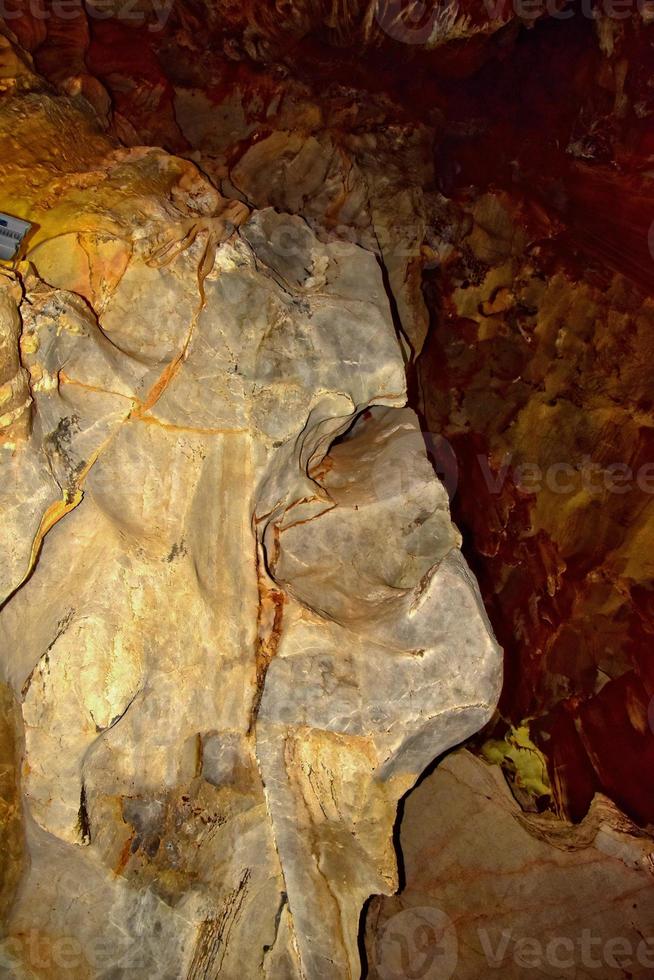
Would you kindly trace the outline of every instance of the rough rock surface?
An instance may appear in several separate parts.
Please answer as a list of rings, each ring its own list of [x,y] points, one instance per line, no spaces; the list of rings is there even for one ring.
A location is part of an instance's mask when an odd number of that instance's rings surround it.
[[[374,899],[368,914],[366,942],[371,979],[394,980],[409,976],[461,980],[492,976],[521,980],[526,976],[615,979],[627,976],[640,980],[651,976],[654,965],[654,888],[654,849],[651,838],[625,819],[611,802],[598,794],[585,820],[575,826],[548,816],[524,815],[497,770],[463,750],[451,754],[407,799],[400,837],[407,885],[398,897]]]
[[[652,543],[654,539],[654,389],[650,367],[654,332],[654,264],[652,160],[652,97],[652,18],[635,14],[619,21],[598,12],[594,23],[580,18],[530,31],[497,76],[483,71],[452,99],[451,136],[441,146],[440,165],[451,174],[448,191],[429,222],[442,263],[429,277],[426,300],[433,326],[416,370],[427,428],[447,438],[460,475],[453,504],[490,617],[505,652],[505,681],[498,717],[489,731],[492,753],[528,731],[532,744],[519,754],[529,762],[539,753],[549,785],[517,786],[521,803],[531,809],[547,807],[569,820],[582,820],[596,791],[605,794],[644,828],[654,823],[654,786],[641,776],[654,765],[654,676],[651,653],[654,624]],[[477,128],[466,125],[470,105],[482,105],[487,113]]]
[[[0,195],[0,207],[35,221],[26,259],[2,282],[3,373],[9,406],[3,442],[2,605],[0,624],[9,715],[2,741],[7,852],[2,901],[8,910],[3,966],[13,977],[113,977],[133,971],[158,978],[359,976],[359,915],[370,893],[392,893],[398,886],[393,834],[398,802],[435,756],[469,736],[489,719],[500,691],[501,659],[449,514],[447,495],[428,462],[416,417],[406,405],[405,365],[376,256],[353,242],[321,242],[300,218],[223,199],[190,163],[157,150],[113,146],[75,98],[53,97],[35,84],[1,106],[0,131],[13,149]],[[16,758],[22,753],[22,821],[18,821]]]
[[[351,967],[361,895],[392,889],[395,872],[388,831],[403,782],[388,759],[418,767],[425,746],[392,721],[438,710],[436,691],[413,686],[439,659],[421,632],[440,618],[435,580],[414,617],[402,603],[431,560],[443,555],[437,582],[460,581],[453,534],[411,415],[403,414],[404,380],[391,318],[408,364],[409,394],[447,488],[508,667],[499,712],[471,747],[502,766],[523,809],[556,812],[570,841],[599,790],[645,827],[654,822],[654,711],[651,485],[620,487],[621,466],[652,479],[652,345],[652,16],[647,3],[611,17],[611,4],[420,2],[221,2],[140,0],[123,20],[107,19],[88,3],[61,17],[47,0],[8,0],[9,25],[0,38],[3,169],[0,207],[35,220],[26,266],[4,270],[0,283],[0,439],[5,477],[0,488],[8,541],[2,572],[8,602],[3,616],[19,651],[13,689],[2,687],[0,814],[7,854],[0,904],[7,911],[23,878],[6,951],[9,974],[111,976],[160,910],[175,973],[180,935],[201,934],[188,948],[191,977],[214,976],[230,935],[238,951],[248,922],[261,923],[268,975],[294,973],[294,915],[302,922],[302,956],[313,964],[333,932],[332,954]],[[82,937],[80,879],[96,871],[97,920],[115,906],[112,958],[93,959],[94,926]],[[408,830],[407,894],[436,863],[418,816],[430,806],[424,783]],[[463,904],[475,904],[465,886],[494,837],[486,830],[468,843],[466,872],[450,876]],[[254,668],[238,655],[253,638],[229,632],[237,595],[245,623],[256,609]],[[508,877],[538,891],[556,886],[519,858]],[[622,895],[623,865],[599,858],[604,892]],[[258,871],[238,876],[244,851],[260,853],[267,885],[253,898]],[[256,577],[222,567],[253,547]],[[366,283],[365,295],[340,294],[350,273]],[[600,922],[590,901],[579,910],[579,928]],[[370,667],[400,649],[391,677]],[[463,957],[461,967],[488,976],[488,962]],[[532,852],[528,839],[500,837],[520,855]],[[213,487],[244,488],[213,507]],[[486,806],[477,789],[459,798],[468,807]],[[102,623],[120,620],[118,648]],[[164,548],[168,578],[152,572]],[[398,701],[404,681],[423,693]],[[50,676],[50,644],[63,655]],[[610,904],[604,936],[615,932]],[[35,933],[29,903],[41,909]]]

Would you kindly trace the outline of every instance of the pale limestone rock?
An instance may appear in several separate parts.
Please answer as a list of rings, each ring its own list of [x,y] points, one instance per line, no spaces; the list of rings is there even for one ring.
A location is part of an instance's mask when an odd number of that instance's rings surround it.
[[[599,977],[610,980],[626,976],[646,980],[654,967],[654,888],[654,850],[651,837],[633,825],[613,803],[598,794],[582,824],[572,825],[548,815],[525,814],[514,799],[500,771],[463,750],[451,754],[406,800],[401,839],[407,885],[400,896],[373,899],[367,916],[366,941],[370,977],[374,980],[399,980],[407,975],[472,980],[493,975],[518,980],[530,975],[555,978]]]
[[[32,400],[30,392],[27,373],[21,364],[20,347],[21,322],[18,310],[22,294],[21,286],[16,277],[9,273],[0,272],[0,443],[21,443],[29,433]]]
[[[115,150],[80,116],[76,149],[60,159],[54,130],[73,127],[73,104],[33,97],[30,106],[56,142],[20,197],[22,213],[39,208],[38,234],[20,275],[25,294],[20,304],[23,361],[34,401],[34,424],[27,444],[8,457],[3,492],[6,565],[0,621],[4,675],[21,704],[24,741],[22,788],[29,867],[10,915],[3,963],[14,977],[176,977],[358,977],[357,935],[362,906],[370,894],[398,887],[392,832],[399,800],[434,757],[484,725],[499,695],[500,657],[449,516],[447,497],[427,461],[416,417],[407,409],[404,366],[376,256],[356,244],[319,241],[301,218],[226,202],[186,163],[154,150]],[[17,106],[6,110],[26,156],[9,171],[4,195],[21,187],[21,169],[39,157],[29,116]]]
[[[259,208],[273,206],[282,211],[302,215],[322,237],[343,239],[357,242],[378,255],[387,276],[403,334],[416,354],[422,348],[427,332],[428,316],[421,289],[421,273],[424,262],[422,250],[427,224],[423,187],[433,180],[430,131],[423,126],[398,128],[387,134],[369,133],[344,136],[327,130],[308,135],[279,129],[251,146],[230,171],[225,186]],[[282,227],[278,233],[278,246],[283,247],[289,232]]]

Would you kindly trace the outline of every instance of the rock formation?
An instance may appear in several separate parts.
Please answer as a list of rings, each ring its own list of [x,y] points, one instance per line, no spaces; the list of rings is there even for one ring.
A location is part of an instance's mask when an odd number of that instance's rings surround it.
[[[18,890],[9,914],[5,958],[14,976],[63,976],[67,956],[75,975],[108,976],[135,969],[156,977],[359,976],[359,915],[369,895],[398,887],[392,835],[399,800],[438,754],[469,736],[489,719],[499,693],[500,656],[449,516],[448,497],[428,461],[416,417],[407,407],[404,363],[376,256],[353,242],[321,242],[300,218],[223,199],[190,163],[157,150],[119,148],[68,98],[29,89],[6,102],[0,126],[15,147],[2,190],[2,207],[27,213],[36,226],[27,257],[3,282],[4,482],[2,631],[7,699],[17,702],[22,723],[6,736],[8,756],[22,737],[22,827],[16,826],[17,799],[8,804],[8,883]]]
[[[407,975],[401,959],[421,976],[450,976],[463,980],[495,975],[517,980],[530,975],[553,977],[596,976],[611,980],[626,976],[646,980],[654,967],[654,891],[651,885],[653,840],[624,818],[606,798],[597,796],[587,817],[577,826],[551,817],[526,817],[512,797],[497,767],[489,767],[464,750],[450,755],[429,780],[425,780],[407,800],[401,840],[408,885],[398,897],[374,899],[368,917],[367,948],[370,978],[394,978]],[[421,928],[433,937],[433,944],[421,943]],[[427,812],[436,819],[424,820]]]
[[[608,0],[533,2],[302,0],[296,2],[7,0],[0,13],[0,211],[32,223],[20,255],[0,268],[1,646],[0,817],[2,832],[0,975],[25,980],[307,978],[485,978],[491,968],[505,975],[647,976],[653,913],[651,902],[654,734],[652,638],[652,298],[652,13],[646,3],[618,17]],[[601,935],[604,973],[592,973],[577,942],[587,932]],[[616,939],[631,944],[629,965],[610,946]]]

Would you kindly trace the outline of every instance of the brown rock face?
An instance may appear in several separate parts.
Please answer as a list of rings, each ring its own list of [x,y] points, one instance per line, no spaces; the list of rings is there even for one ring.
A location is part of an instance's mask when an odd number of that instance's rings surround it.
[[[2,709],[0,724],[0,830],[4,842],[0,859],[0,916],[5,922],[10,911],[25,868],[25,849],[23,819],[21,808],[20,779],[20,765],[23,746],[20,741],[20,712],[15,698],[8,685],[3,683],[0,687],[0,705]]]
[[[519,122],[488,92],[482,132],[446,143],[446,159],[460,162],[450,190],[458,205],[452,249],[427,286],[433,328],[418,364],[418,381],[428,429],[446,435],[458,460],[459,478],[454,505],[498,635],[506,653],[506,679],[495,736],[528,720],[534,741],[547,759],[555,809],[573,819],[581,819],[597,789],[607,794],[643,825],[654,820],[654,796],[643,776],[654,760],[651,710],[652,565],[650,540],[653,526],[652,437],[654,394],[649,366],[654,335],[653,307],[649,293],[654,273],[649,226],[654,215],[651,184],[643,173],[648,162],[646,108],[633,103],[635,79],[647,75],[643,25],[631,21],[617,31],[614,21],[598,21],[599,51],[582,28],[571,35],[579,58],[573,76],[557,74],[565,64],[552,24],[518,50],[515,65],[502,69],[502,86],[514,79]],[[526,93],[518,91],[516,69],[525,54],[549,71],[525,80]],[[581,107],[570,113],[542,93],[543,86],[560,95],[571,86]],[[488,175],[480,169],[480,159],[498,132],[502,134]]]
[[[397,897],[372,900],[365,939],[371,979],[405,976],[444,976],[467,980],[496,975],[517,980],[534,973],[549,977],[597,975],[605,980],[615,980],[626,975],[643,980],[651,975],[654,953],[651,930],[654,913],[654,892],[651,886],[652,841],[621,816],[610,802],[599,795],[582,823],[576,826],[548,817],[525,817],[498,772],[463,750],[450,755],[433,775],[416,789],[406,804],[401,840],[406,872],[406,887]]]

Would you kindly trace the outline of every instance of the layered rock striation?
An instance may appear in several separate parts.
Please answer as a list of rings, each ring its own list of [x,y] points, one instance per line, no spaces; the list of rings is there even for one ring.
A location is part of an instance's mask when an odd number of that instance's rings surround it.
[[[156,977],[354,977],[360,975],[359,921],[367,897],[398,888],[393,832],[398,802],[435,757],[485,725],[500,693],[501,658],[449,514],[448,497],[428,461],[416,416],[406,405],[405,364],[376,255],[356,243],[320,241],[302,218],[223,198],[192,164],[158,149],[124,148],[108,140],[82,101],[49,92],[36,80],[3,102],[0,128],[13,150],[2,189],[0,206],[35,223],[25,259],[2,279],[3,367],[8,404],[3,433],[2,614],[4,697],[11,706],[5,742],[7,775],[4,967],[15,977],[110,977],[133,971]]]

